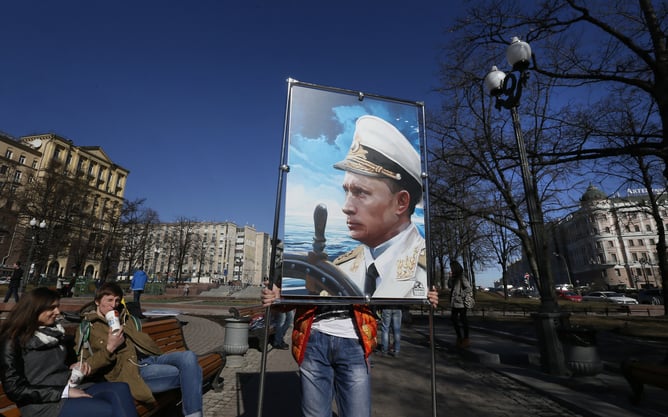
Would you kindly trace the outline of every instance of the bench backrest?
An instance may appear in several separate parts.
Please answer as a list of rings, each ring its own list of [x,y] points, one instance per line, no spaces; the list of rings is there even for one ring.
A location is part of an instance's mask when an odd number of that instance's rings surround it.
[[[187,347],[183,335],[180,322],[175,318],[162,318],[155,320],[150,320],[142,323],[142,331],[150,335],[165,354],[174,351],[182,351],[187,349]]]

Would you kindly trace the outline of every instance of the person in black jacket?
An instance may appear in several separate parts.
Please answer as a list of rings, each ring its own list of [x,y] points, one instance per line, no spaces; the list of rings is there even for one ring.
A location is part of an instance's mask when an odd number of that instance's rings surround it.
[[[68,367],[65,362],[68,353],[63,341],[65,334],[63,327],[57,320],[60,315],[60,297],[58,292],[41,287],[23,295],[2,325],[0,332],[0,380],[7,397],[16,403],[23,417],[86,417],[94,414],[97,417],[137,417],[137,411],[127,384],[106,382],[93,384],[89,383],[78,384],[70,380],[71,368],[77,366],[85,377],[90,371],[90,367],[84,362],[75,362]]]
[[[10,279],[9,287],[6,294],[5,293],[4,303],[7,303],[13,293],[15,299],[15,303],[19,301],[19,293],[21,282],[24,272],[24,271],[21,267],[21,263],[17,261],[14,265],[14,270]]]

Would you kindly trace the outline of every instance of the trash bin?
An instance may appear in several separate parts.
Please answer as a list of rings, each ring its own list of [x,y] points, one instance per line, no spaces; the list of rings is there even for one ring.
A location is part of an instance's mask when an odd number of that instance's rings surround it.
[[[592,376],[600,373],[603,369],[603,364],[598,353],[596,337],[596,330],[589,328],[571,326],[558,329],[558,335],[564,350],[566,365],[574,375],[581,376]]]
[[[234,367],[241,367],[244,363],[243,356],[249,349],[248,341],[249,327],[249,320],[247,319],[225,318],[225,330],[224,343],[223,347],[227,358],[227,366]]]

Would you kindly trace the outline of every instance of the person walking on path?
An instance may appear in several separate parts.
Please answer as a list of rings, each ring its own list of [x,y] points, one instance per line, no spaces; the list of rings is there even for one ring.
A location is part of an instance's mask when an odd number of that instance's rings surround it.
[[[289,349],[289,345],[284,341],[284,337],[294,320],[295,310],[286,311],[276,311],[274,314],[274,321],[275,331],[272,346],[277,349],[285,350]]]
[[[25,271],[21,268],[21,264],[18,260],[14,265],[14,270],[12,274],[7,292],[4,299],[4,303],[7,303],[12,294],[14,295],[15,302],[19,302],[19,292],[21,284],[22,279]]]
[[[137,305],[137,306],[141,311],[140,299],[145,287],[148,277],[144,270],[143,271],[143,266],[134,272],[131,283],[131,289],[133,292],[133,300]]]
[[[472,293],[472,288],[468,280],[464,277],[462,265],[457,261],[450,262],[451,275],[448,281],[448,286],[451,290],[450,296],[451,310],[451,318],[457,337],[457,347],[462,348],[466,348],[470,345],[469,334],[469,328],[467,316],[467,309],[471,307]]]
[[[401,330],[402,314],[402,309],[398,306],[384,306],[381,311],[381,353],[384,355],[390,354],[392,356],[398,356],[400,351]],[[389,336],[391,330],[394,335],[393,342],[394,340],[393,348],[390,350],[390,340]]]

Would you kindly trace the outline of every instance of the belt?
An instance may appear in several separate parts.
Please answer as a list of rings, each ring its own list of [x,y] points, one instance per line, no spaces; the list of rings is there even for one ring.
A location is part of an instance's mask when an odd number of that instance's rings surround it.
[[[333,310],[327,307],[321,308],[319,307],[316,313],[314,321],[318,321],[326,319],[346,319],[351,317],[350,309],[342,310]]]

